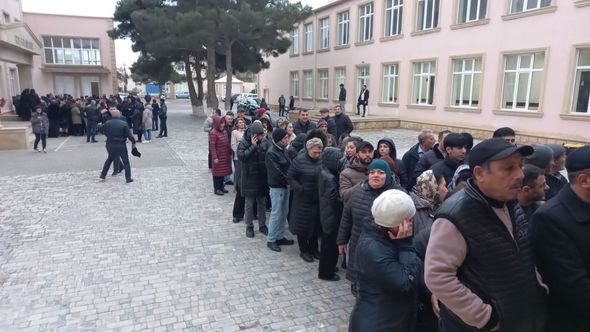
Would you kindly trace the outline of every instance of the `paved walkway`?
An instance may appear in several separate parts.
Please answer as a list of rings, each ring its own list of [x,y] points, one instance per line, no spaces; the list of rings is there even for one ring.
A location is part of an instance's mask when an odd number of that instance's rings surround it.
[[[56,151],[64,139],[50,139],[50,153],[45,155],[27,151],[0,152],[0,331],[133,331],[345,331],[354,302],[347,281],[329,282],[317,280],[317,263],[305,263],[298,256],[297,246],[286,247],[280,254],[266,249],[264,237],[257,233],[255,239],[245,238],[245,225],[231,223],[232,194],[221,197],[212,194],[212,181],[206,165],[207,158],[206,135],[202,130],[202,121],[191,117],[187,104],[171,102],[169,124],[170,138],[152,140],[151,144],[137,145],[143,154],[142,159],[132,158],[134,183],[126,185],[122,176],[108,178],[106,183],[98,183],[99,168],[106,155],[103,144],[85,144],[82,138],[71,137]],[[370,132],[361,134],[374,142],[381,135],[393,137],[403,152],[415,141],[416,132],[392,129],[383,133]]]

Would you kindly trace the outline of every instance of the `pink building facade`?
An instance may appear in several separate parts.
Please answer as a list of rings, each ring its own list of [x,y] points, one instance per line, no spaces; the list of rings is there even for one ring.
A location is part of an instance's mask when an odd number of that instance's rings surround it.
[[[365,1],[339,0],[315,10],[313,16],[300,24],[291,32],[292,46],[288,54],[269,59],[271,67],[259,74],[259,94],[275,105],[280,95],[295,96],[296,107],[317,109],[338,104],[339,86],[342,82],[347,91],[346,114],[354,114],[361,86],[365,84],[370,92],[367,114],[399,118],[402,127],[454,128],[474,131],[483,136],[499,127],[510,126],[529,141],[556,140],[586,142],[590,140],[590,0],[379,0]]]
[[[32,77],[33,85],[39,94],[52,93],[58,95],[69,94],[75,97],[98,95],[110,95],[117,91],[117,83],[114,41],[106,34],[113,26],[113,21],[109,18],[30,13],[24,13],[24,20],[41,43],[43,48],[40,56],[35,56],[32,71]]]

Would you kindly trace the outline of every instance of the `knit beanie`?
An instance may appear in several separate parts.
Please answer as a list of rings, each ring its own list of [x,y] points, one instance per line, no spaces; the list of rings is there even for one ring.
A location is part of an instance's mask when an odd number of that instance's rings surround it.
[[[384,160],[380,159],[375,159],[369,164],[368,168],[369,172],[375,169],[379,169],[385,172],[386,174],[386,186],[388,186],[392,184],[393,183],[393,179],[392,172],[388,164]]]
[[[306,149],[309,150],[315,146],[319,146],[321,149],[324,146],[322,140],[319,138],[314,138],[316,137],[309,139],[306,143]]]
[[[546,169],[553,158],[553,151],[548,147],[544,145],[532,145],[534,152],[530,155],[525,158],[524,163],[533,165],[538,167],[544,170]]]
[[[287,136],[287,132],[283,129],[279,127],[277,127],[273,132],[272,134],[273,140],[276,144],[277,143],[281,140],[286,136]]]
[[[415,215],[416,211],[414,204],[410,196],[402,191],[393,189],[384,192],[374,200],[371,210],[374,221],[377,225],[388,228],[393,228],[399,226],[403,221],[411,218]]]
[[[264,133],[264,129],[261,122],[259,120],[255,120],[249,127],[251,134],[260,134]]]

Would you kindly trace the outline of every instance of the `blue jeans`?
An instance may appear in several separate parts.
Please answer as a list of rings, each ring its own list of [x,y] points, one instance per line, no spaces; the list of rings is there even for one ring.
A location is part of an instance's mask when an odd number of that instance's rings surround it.
[[[144,136],[145,140],[150,141],[151,139],[151,129],[146,129],[145,134],[144,132]]]
[[[87,133],[87,142],[94,141],[96,140],[95,136],[96,136],[97,127],[97,123],[95,122],[90,122],[90,120],[87,124],[87,129],[86,127]]]
[[[284,233],[289,207],[289,191],[285,188],[270,188],[270,195],[272,208],[270,213],[268,231],[267,242],[274,242],[283,238],[284,238]]]

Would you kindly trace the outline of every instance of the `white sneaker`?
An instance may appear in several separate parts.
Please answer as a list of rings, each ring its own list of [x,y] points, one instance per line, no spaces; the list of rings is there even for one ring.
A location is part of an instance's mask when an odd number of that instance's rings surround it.
[[[34,152],[35,151],[40,153],[42,151],[40,149],[36,148],[34,148]]]
[[[43,149],[43,153],[47,153],[46,149]]]

